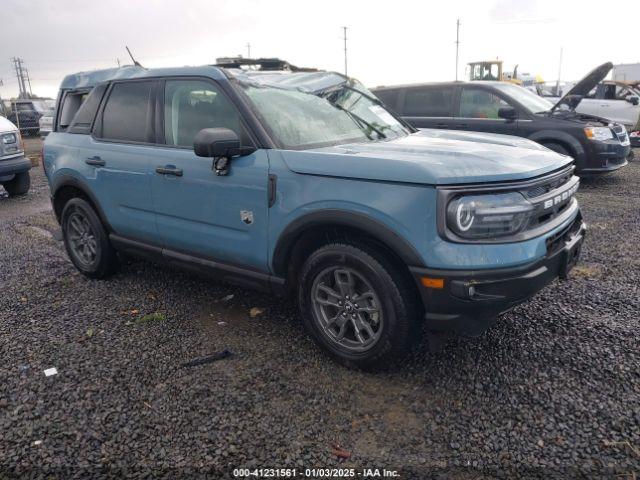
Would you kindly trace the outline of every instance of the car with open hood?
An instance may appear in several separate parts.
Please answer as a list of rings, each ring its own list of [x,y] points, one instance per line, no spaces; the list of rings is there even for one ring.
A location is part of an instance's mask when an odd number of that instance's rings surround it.
[[[626,165],[631,152],[629,137],[624,125],[595,116],[576,112],[575,108],[581,98],[580,92],[588,92],[602,80],[601,71],[595,71],[576,84],[564,97],[553,103],[520,86],[505,82],[494,81],[450,82],[380,87],[372,90],[386,105],[414,127],[428,129],[459,130],[506,134],[524,137],[537,142],[557,152],[575,159],[577,173],[582,176],[612,172]]]
[[[45,139],[43,162],[68,256],[79,271],[91,278],[105,278],[118,268],[118,252],[190,268],[221,280],[295,298],[302,320],[312,338],[336,359],[350,366],[368,367],[406,352],[424,330],[480,334],[503,312],[524,301],[558,277],[565,278],[579,256],[585,230],[575,194],[579,186],[572,159],[522,138],[469,132],[417,131],[391,112],[358,81],[334,72],[266,69],[253,62],[244,69],[213,66],[154,69],[129,67],[68,75],[62,83],[52,132]]]
[[[592,81],[585,83],[580,82],[572,87],[567,95],[570,95],[570,102],[565,99],[565,106],[572,102],[574,111],[582,114],[599,116],[615,124],[622,124],[630,132],[640,129],[640,91],[632,85],[622,82],[610,80],[602,80],[609,73],[611,64],[605,64],[592,71],[600,80],[594,87]],[[558,99],[549,99],[554,102]]]

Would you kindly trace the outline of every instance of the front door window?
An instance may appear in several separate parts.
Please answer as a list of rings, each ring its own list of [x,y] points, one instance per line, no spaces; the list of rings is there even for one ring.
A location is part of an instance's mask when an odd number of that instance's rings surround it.
[[[499,119],[498,112],[501,107],[509,107],[509,104],[491,92],[479,89],[468,89],[464,88],[462,92],[460,104],[460,117],[467,118],[490,119]]]

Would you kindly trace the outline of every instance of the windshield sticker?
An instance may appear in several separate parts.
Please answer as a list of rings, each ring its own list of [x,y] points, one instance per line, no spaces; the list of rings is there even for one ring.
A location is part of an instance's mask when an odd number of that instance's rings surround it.
[[[390,114],[382,107],[378,105],[369,106],[369,110],[377,116],[387,124],[390,125],[399,125],[399,121]]]

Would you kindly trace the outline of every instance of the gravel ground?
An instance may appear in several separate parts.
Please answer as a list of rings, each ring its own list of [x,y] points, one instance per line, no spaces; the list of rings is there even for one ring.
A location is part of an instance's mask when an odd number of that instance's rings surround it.
[[[397,469],[402,478],[634,478],[640,471],[640,332],[638,325],[640,270],[640,161],[616,174],[584,183],[578,195],[590,228],[581,263],[568,282],[554,283],[532,300],[503,316],[491,330],[476,339],[452,338],[440,352],[430,354],[425,347],[378,373],[356,372],[337,366],[321,353],[304,334],[292,304],[139,261],[127,264],[118,275],[107,281],[91,281],[78,274],[67,259],[51,212],[29,210],[47,195],[38,188],[26,200],[0,199],[0,477],[93,478],[111,477],[232,478],[233,467],[325,467]],[[206,366],[182,367],[184,361],[228,348],[234,355]],[[349,459],[338,460],[331,448],[336,443],[352,454]],[[42,371],[55,366],[59,374],[47,378]],[[42,184],[42,174],[34,169],[34,185]],[[251,317],[251,307],[264,308],[264,313]]]

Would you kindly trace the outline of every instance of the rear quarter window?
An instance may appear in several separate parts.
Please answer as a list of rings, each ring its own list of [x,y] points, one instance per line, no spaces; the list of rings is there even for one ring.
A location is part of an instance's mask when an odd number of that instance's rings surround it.
[[[75,115],[68,129],[68,133],[85,134],[90,133],[92,125],[101,101],[107,87],[106,85],[97,85],[90,93],[85,95],[86,99],[82,103]]]
[[[76,114],[89,94],[89,90],[84,90],[80,91],[69,91],[64,93],[62,98],[56,131],[66,131],[71,124]]]

